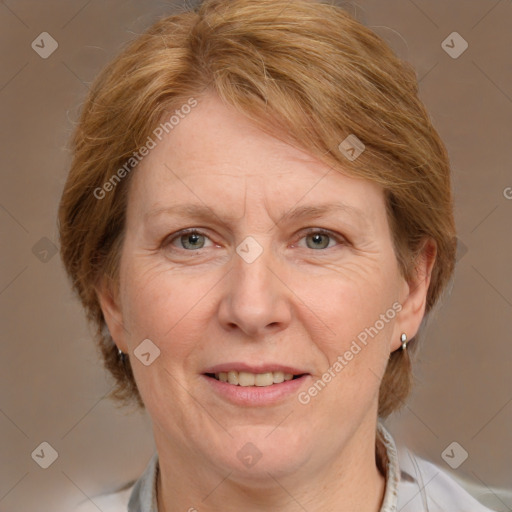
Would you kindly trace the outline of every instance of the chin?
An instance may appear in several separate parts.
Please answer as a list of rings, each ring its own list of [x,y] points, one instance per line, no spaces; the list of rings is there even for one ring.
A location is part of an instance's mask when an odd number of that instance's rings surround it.
[[[266,485],[271,480],[294,473],[306,463],[308,457],[303,446],[311,446],[311,440],[300,442],[296,432],[292,434],[285,431],[278,432],[277,428],[273,433],[271,428],[251,428],[238,432],[220,448],[220,453],[210,455],[212,462],[222,465],[221,473],[226,474],[231,473],[231,478],[241,483]]]

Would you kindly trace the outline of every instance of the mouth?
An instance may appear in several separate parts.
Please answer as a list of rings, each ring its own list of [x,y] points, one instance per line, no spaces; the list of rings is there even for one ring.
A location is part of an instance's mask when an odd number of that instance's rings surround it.
[[[309,374],[301,373],[287,373],[283,371],[272,371],[260,373],[253,373],[246,371],[241,371],[231,370],[214,373],[205,373],[204,375],[215,380],[235,386],[248,387],[266,387],[278,385],[288,381],[299,379]]]
[[[267,363],[253,364],[232,361],[205,368],[201,374],[208,386],[207,388],[222,400],[241,407],[265,407],[278,405],[294,399],[300,389],[307,385],[312,375],[306,371],[304,367],[285,366],[281,364]]]

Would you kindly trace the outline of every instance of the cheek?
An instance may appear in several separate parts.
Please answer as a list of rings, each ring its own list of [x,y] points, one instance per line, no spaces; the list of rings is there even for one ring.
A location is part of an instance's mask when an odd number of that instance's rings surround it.
[[[323,356],[324,361],[321,375],[315,376],[329,381],[324,392],[321,384],[317,387],[322,388],[321,394],[329,405],[326,409],[341,410],[348,408],[358,409],[376,398],[380,384],[380,380],[385,370],[389,356],[389,345],[396,317],[398,273],[392,259],[388,261],[347,267],[342,271],[317,279],[314,287],[304,283],[301,290],[297,292],[321,321],[316,325],[324,326],[317,331],[309,330],[310,337]]]
[[[377,324],[377,330],[387,335],[396,315],[392,307],[398,298],[397,275],[394,266],[379,262],[374,262],[365,264],[347,266],[341,270],[321,276],[314,276],[314,287],[311,280],[304,280],[294,291],[318,318],[320,324],[323,328],[322,344],[335,350],[341,350],[361,333]],[[380,320],[384,314],[384,323]]]
[[[169,354],[171,362],[181,360],[193,349],[194,340],[199,340],[204,332],[204,326],[201,320],[201,313],[208,301],[208,293],[218,280],[203,274],[197,276],[180,274],[170,269],[168,263],[149,264],[141,259],[135,258],[126,265],[123,292],[123,316],[130,338],[130,343],[132,350],[145,338],[151,339],[158,346],[165,349],[165,355]]]
[[[171,271],[168,265],[149,263],[142,258],[135,257],[124,267],[123,298],[123,314],[129,338],[130,354],[134,352],[143,340],[150,339],[160,350],[159,356],[149,366],[139,363],[135,356],[132,366],[138,387],[151,417],[162,425],[171,417],[178,436],[180,431],[179,427],[183,412],[189,409],[188,395],[183,384],[196,369],[194,365],[205,333],[205,309],[208,305],[207,293],[213,286],[208,277],[180,275]]]

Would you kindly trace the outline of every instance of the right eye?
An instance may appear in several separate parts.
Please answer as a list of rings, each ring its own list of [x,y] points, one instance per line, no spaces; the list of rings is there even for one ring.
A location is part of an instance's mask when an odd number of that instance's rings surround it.
[[[207,235],[196,229],[187,229],[179,232],[171,238],[164,242],[164,246],[172,246],[185,251],[196,251],[205,248],[206,241],[210,240]]]

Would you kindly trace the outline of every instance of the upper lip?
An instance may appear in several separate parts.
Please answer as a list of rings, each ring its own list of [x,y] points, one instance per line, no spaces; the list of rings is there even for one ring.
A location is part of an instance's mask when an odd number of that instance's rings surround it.
[[[203,373],[211,373],[213,374],[222,372],[237,371],[242,371],[255,374],[259,374],[282,371],[280,372],[296,375],[300,375],[310,373],[300,368],[279,364],[269,363],[254,365],[241,362],[230,362],[220,364],[207,368]]]

